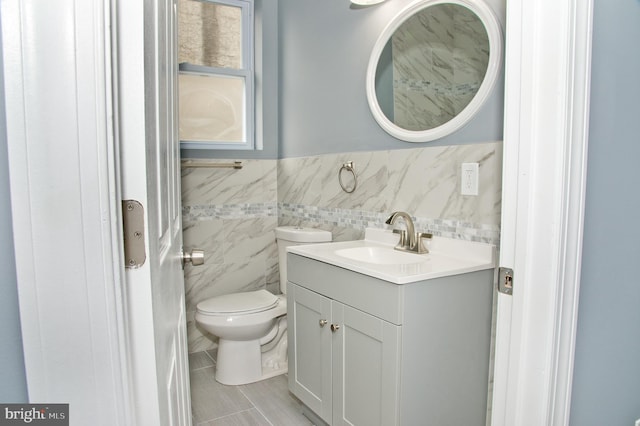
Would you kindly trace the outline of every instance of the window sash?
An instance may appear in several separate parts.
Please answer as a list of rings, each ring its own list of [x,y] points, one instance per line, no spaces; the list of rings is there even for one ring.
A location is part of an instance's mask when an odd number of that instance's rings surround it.
[[[238,69],[206,66],[184,63],[179,65],[179,74],[188,74],[237,77],[244,79],[243,142],[233,142],[214,140],[190,140],[180,139],[181,149],[212,149],[249,150],[255,148],[255,96],[254,73],[254,18],[253,1],[243,0],[199,0],[208,3],[219,4],[241,8],[241,33],[242,67]]]

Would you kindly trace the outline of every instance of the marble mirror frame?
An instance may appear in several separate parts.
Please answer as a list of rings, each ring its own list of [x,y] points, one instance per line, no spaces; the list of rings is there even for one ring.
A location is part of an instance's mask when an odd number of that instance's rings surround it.
[[[457,130],[466,124],[476,113],[481,107],[489,96],[498,78],[502,63],[503,43],[501,26],[492,8],[482,0],[418,0],[400,11],[386,26],[378,38],[373,48],[368,65],[366,77],[366,89],[368,104],[377,123],[389,134],[401,140],[409,142],[426,142],[441,138]],[[402,128],[387,118],[380,106],[376,95],[375,86],[376,71],[381,54],[394,32],[409,18],[415,14],[429,7],[438,4],[454,4],[466,7],[477,15],[484,25],[487,32],[489,44],[489,60],[485,76],[476,94],[466,107],[452,119],[436,127],[425,130],[415,131]]]

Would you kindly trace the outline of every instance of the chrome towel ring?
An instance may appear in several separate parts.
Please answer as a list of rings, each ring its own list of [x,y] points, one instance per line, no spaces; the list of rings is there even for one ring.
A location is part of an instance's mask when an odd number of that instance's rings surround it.
[[[341,187],[345,192],[350,193],[354,192],[357,186],[357,178],[352,161],[343,164],[338,173],[339,183]],[[353,175],[353,186],[349,188],[344,185],[342,178],[342,174],[345,170],[349,172]]]

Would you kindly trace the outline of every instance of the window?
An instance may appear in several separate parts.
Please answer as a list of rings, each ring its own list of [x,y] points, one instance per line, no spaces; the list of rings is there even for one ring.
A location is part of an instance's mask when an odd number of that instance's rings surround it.
[[[245,0],[179,0],[178,6],[179,118],[179,135],[182,148],[213,149],[251,149],[255,148],[254,113],[254,42],[253,1]]]

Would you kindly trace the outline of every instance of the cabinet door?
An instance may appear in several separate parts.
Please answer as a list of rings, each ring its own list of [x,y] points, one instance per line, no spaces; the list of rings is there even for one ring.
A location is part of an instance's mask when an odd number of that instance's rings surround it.
[[[334,301],[332,305],[333,323],[340,327],[333,334],[333,425],[380,426],[399,425],[399,373],[401,328],[371,315]]]
[[[288,319],[289,388],[302,402],[326,422],[331,423],[332,410],[331,385],[331,300],[323,296],[288,282]]]

